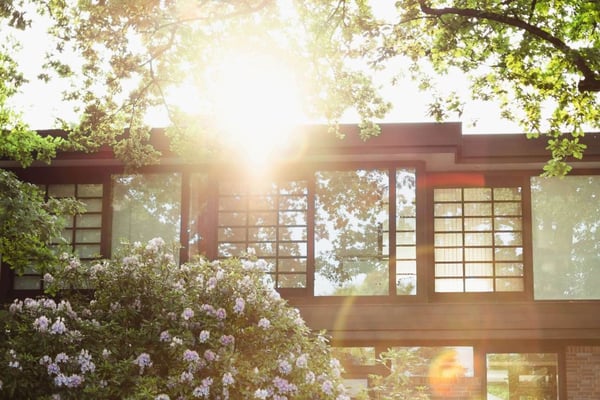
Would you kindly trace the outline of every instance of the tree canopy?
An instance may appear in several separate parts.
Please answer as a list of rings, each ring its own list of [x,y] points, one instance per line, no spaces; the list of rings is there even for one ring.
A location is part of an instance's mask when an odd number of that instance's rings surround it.
[[[373,71],[385,68],[398,56],[408,61],[394,73],[410,75],[421,82],[421,89],[431,89],[430,75],[460,70],[469,75],[471,85],[468,92],[474,99],[499,101],[503,117],[519,123],[527,134],[548,136],[550,153],[546,173],[563,175],[571,168],[564,162],[571,157],[581,158],[585,146],[578,141],[585,131],[600,128],[599,94],[600,88],[600,4],[593,0],[487,0],[400,0],[386,17],[380,14],[377,3],[363,0],[243,1],[188,0],[144,1],[86,0],[88,1],[4,1],[0,10],[3,32],[26,30],[34,24],[46,24],[55,46],[49,49],[40,79],[67,78],[73,86],[64,93],[64,101],[78,107],[79,122],[63,121],[71,144],[90,151],[108,143],[129,164],[137,166],[156,161],[157,152],[148,142],[149,127],[144,117],[160,109],[167,114],[173,145],[183,151],[195,143],[209,150],[218,141],[219,127],[214,118],[215,106],[208,94],[219,73],[219,62],[231,62],[227,55],[243,53],[266,54],[285,61],[297,82],[302,82],[302,106],[307,114],[328,120],[334,132],[340,133],[337,123],[348,108],[357,110],[364,138],[378,133],[376,122],[390,109],[373,80]],[[8,110],[5,101],[23,86],[24,78],[12,51],[19,43],[7,42],[1,50],[2,154],[13,158],[16,153],[9,144],[27,137],[17,110]],[[465,99],[453,93],[448,97],[433,96],[429,112],[442,121],[452,112],[461,114]],[[66,143],[36,138],[25,142],[24,152],[48,159],[56,147]],[[192,113],[175,102],[172,88],[193,87],[199,95]]]

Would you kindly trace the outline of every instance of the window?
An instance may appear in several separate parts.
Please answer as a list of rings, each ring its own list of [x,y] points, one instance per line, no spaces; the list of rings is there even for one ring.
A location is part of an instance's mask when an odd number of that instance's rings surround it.
[[[523,222],[521,200],[521,187],[475,187],[471,188],[434,188],[434,242],[435,292],[520,292],[524,291],[523,270]]]
[[[79,215],[66,217],[61,242],[70,245],[73,251],[79,256],[82,261],[90,260],[99,257],[101,253],[102,211],[103,184],[49,184],[40,186],[46,193],[46,197],[63,198],[74,198],[84,203],[86,208],[85,212]],[[14,290],[42,290],[41,276],[29,268],[23,275],[14,277],[13,286]]]
[[[220,179],[215,184],[215,221],[211,222],[211,191],[209,182],[200,176],[192,176],[190,230],[191,255],[201,253],[203,247],[198,245],[206,237],[206,242],[211,242],[209,229],[203,227],[216,226],[216,256],[220,258],[242,256],[249,253],[268,262],[270,268],[269,273],[278,289],[311,290],[315,296],[374,295],[416,295],[416,208],[415,171],[411,169],[374,169],[355,170],[318,170],[296,179],[278,180],[259,184],[242,180]]]
[[[494,399],[509,400],[516,399],[547,400],[558,400],[558,358],[556,353],[496,353],[486,355],[487,369],[487,399]]]
[[[533,260],[534,281],[534,298],[540,300],[561,300],[600,299],[600,217],[600,176],[568,176],[564,178],[547,178],[535,177],[531,178]]]
[[[278,288],[307,288],[307,243],[308,195],[307,182],[302,180],[268,183],[262,186],[237,182],[221,182],[219,186],[218,201],[219,199],[217,229],[218,257],[222,258],[234,256],[238,257],[250,253],[268,262],[271,267],[270,274]]]
[[[125,175],[113,176],[112,206],[113,210],[112,223],[112,254],[124,242],[133,243],[137,241],[143,242],[159,236],[168,244],[179,242],[180,238],[180,227],[181,213],[180,209],[181,197],[181,175],[176,173],[166,174]]]

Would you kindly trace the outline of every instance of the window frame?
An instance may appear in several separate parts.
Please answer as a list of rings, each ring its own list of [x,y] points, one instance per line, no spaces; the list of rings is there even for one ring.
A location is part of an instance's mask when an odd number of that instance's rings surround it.
[[[533,281],[531,229],[531,202],[529,182],[530,174],[519,172],[487,172],[471,171],[465,172],[461,171],[447,173],[435,172],[427,174],[427,200],[426,204],[427,214],[425,218],[428,227],[427,240],[423,245],[427,250],[428,264],[427,291],[432,302],[468,302],[525,301],[533,299]],[[434,234],[435,236],[434,190],[440,188],[501,188],[504,187],[521,187],[521,193],[523,272],[523,291],[489,292],[435,292],[435,258],[434,253],[435,247]]]

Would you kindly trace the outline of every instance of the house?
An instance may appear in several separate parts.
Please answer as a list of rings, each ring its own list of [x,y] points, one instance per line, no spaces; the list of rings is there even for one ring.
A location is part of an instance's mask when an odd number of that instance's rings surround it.
[[[328,136],[324,127],[307,127],[298,144],[266,173],[259,174],[231,161],[185,163],[169,152],[156,131],[157,145],[166,151],[161,164],[128,175],[109,149],[93,154],[62,153],[52,164],[14,170],[22,179],[39,184],[49,196],[74,196],[87,204],[87,212],[72,219],[63,234],[83,259],[112,256],[122,240],[139,241],[158,236],[181,243],[180,262],[202,254],[214,260],[250,252],[271,263],[269,275],[280,294],[299,310],[311,328],[327,330],[345,367],[348,384],[356,388],[369,385],[368,374],[382,371],[370,358],[391,347],[405,355],[397,360],[411,385],[424,386],[432,399],[600,399],[600,205],[600,134],[588,134],[584,140],[588,147],[583,161],[574,162],[574,171],[566,178],[541,178],[540,171],[549,156],[543,140],[527,140],[524,135],[462,135],[460,123],[383,124],[381,136],[362,142],[355,126],[343,126],[346,136],[343,140]],[[43,283],[34,273],[16,276],[4,264],[0,276],[0,300],[39,294]],[[2,167],[11,169],[14,165],[3,161]]]

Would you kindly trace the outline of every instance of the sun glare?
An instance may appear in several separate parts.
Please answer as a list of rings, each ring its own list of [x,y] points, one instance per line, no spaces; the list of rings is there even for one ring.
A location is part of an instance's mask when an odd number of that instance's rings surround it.
[[[225,145],[242,152],[243,157],[256,164],[262,164],[276,158],[288,149],[294,129],[301,121],[302,115],[299,86],[290,64],[271,55],[241,53],[237,52],[225,58],[215,71],[215,79],[212,83],[214,94],[214,110],[217,123]]]

